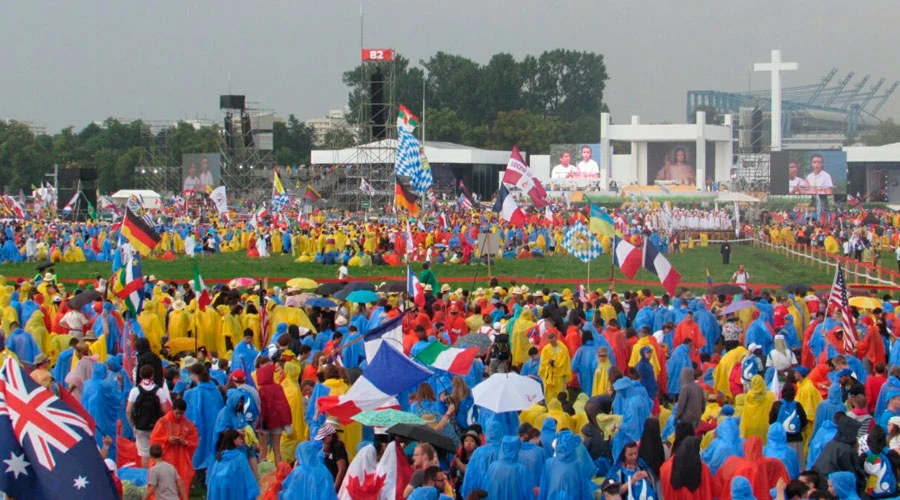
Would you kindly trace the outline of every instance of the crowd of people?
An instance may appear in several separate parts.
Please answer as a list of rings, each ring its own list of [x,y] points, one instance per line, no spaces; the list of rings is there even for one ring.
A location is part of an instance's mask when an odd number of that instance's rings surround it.
[[[69,294],[51,270],[33,280],[20,280],[1,289],[3,343],[0,357],[14,356],[47,390],[67,390],[96,421],[96,442],[117,465],[116,474],[159,498],[185,498],[193,487],[213,499],[285,498],[492,498],[692,498],[699,499],[890,498],[900,494],[900,367],[900,325],[890,296],[870,297],[879,307],[852,311],[857,341],[846,343],[848,325],[817,294],[765,291],[755,296],[719,296],[682,290],[675,296],[656,296],[648,290],[581,292],[493,281],[487,289],[455,290],[426,268],[419,277],[426,297],[415,307],[404,293],[384,288],[377,301],[362,305],[335,299],[332,307],[304,305],[313,297],[292,289],[214,288],[211,304],[203,308],[190,283],[167,283],[148,276],[142,311],[132,319],[117,298],[68,307],[88,284]],[[331,416],[325,401],[350,393],[367,369],[366,334],[402,315],[402,353],[420,364],[419,355],[433,343],[457,345],[471,335],[487,339],[464,375],[438,369],[422,384],[396,395],[397,408],[416,416],[441,439],[405,437]],[[540,382],[544,398],[523,411],[492,412],[474,402],[473,389],[491,375],[512,371]]]

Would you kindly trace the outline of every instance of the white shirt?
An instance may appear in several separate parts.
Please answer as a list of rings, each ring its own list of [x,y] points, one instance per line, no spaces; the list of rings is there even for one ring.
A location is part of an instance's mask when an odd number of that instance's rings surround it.
[[[140,393],[139,387],[135,386],[130,391],[127,398],[127,402],[135,403]],[[151,391],[158,386],[153,381],[141,380],[140,387],[147,391]],[[156,394],[162,408],[167,402],[164,392],[162,390],[158,390]]]
[[[808,187],[809,183],[804,178],[800,177],[796,177],[789,181],[789,192],[794,192],[795,188],[799,188]]]
[[[79,311],[75,310],[71,310],[64,315],[60,322],[61,322],[63,326],[68,328],[71,335],[79,340],[83,340],[83,332],[84,328],[89,322],[87,318]]]
[[[823,170],[817,174],[814,171],[807,175],[806,181],[810,187],[815,188],[829,188],[833,187],[832,179],[830,175],[824,170]]]
[[[573,165],[564,166],[561,164],[559,164],[553,168],[551,172],[551,178],[557,179],[562,178],[567,178],[576,173],[578,169]]]
[[[338,274],[338,279],[345,279],[349,277],[349,271],[347,267],[348,266],[343,265],[339,267]]]
[[[735,272],[733,275],[733,279],[736,284],[740,285],[744,285],[748,283],[749,275],[746,271],[742,272]]]
[[[184,181],[183,187],[183,191],[196,191],[199,183],[199,178],[195,176],[193,177],[186,177]]]
[[[207,186],[213,186],[213,180],[211,172],[207,171],[200,174],[199,179],[199,185],[205,188]]]
[[[598,178],[600,174],[599,166],[595,160],[591,159],[586,160],[588,161],[580,161],[577,165],[578,174],[580,177],[593,178]]]
[[[899,262],[900,260],[900,247],[898,247],[895,251],[896,257]]]

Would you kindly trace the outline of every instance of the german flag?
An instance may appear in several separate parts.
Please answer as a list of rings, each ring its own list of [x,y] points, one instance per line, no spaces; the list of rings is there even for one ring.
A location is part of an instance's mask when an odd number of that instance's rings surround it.
[[[313,184],[307,184],[305,192],[305,197],[313,201],[319,201],[322,197],[320,193],[311,185]]]
[[[419,197],[407,186],[406,186],[399,181],[395,181],[395,191],[394,206],[406,209],[411,216],[418,216],[419,212],[417,201]]]
[[[160,241],[160,236],[150,225],[141,218],[136,215],[130,210],[126,208],[125,216],[120,229],[122,236],[126,238],[133,247],[143,256],[148,256]]]

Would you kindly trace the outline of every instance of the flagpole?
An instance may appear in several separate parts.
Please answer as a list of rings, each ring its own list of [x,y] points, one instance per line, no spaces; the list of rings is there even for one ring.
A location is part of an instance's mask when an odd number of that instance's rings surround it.
[[[590,267],[591,261],[588,261],[587,266],[587,289],[590,290]]]
[[[614,280],[615,262],[615,255],[611,255],[610,279],[610,283],[609,290],[610,292],[614,290],[614,286],[615,278]],[[615,239],[613,245],[613,254],[615,251]]]

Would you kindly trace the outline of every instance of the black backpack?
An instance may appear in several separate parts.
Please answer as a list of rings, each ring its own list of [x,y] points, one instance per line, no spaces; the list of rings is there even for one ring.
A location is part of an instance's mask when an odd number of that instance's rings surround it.
[[[132,408],[132,418],[135,430],[150,431],[154,428],[157,421],[162,415],[161,406],[157,394],[158,386],[151,390],[146,390],[138,386],[139,393]]]
[[[508,334],[499,334],[495,336],[495,341],[493,345],[491,353],[492,357],[500,361],[511,360],[511,351]]]

